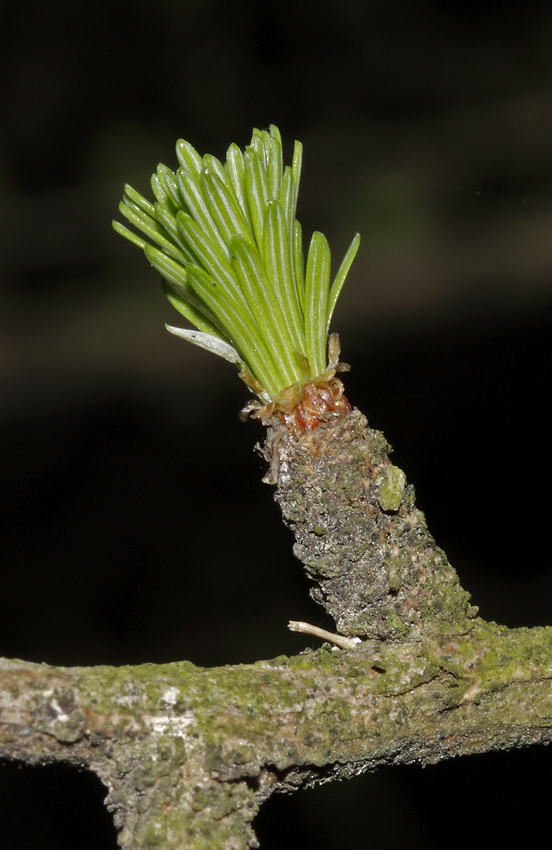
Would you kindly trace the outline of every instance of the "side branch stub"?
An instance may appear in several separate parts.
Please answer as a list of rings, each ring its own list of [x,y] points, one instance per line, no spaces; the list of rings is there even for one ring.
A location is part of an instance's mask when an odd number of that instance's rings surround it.
[[[428,531],[424,515],[416,507],[413,487],[406,484],[404,473],[388,459],[391,448],[381,433],[368,428],[366,419],[357,409],[348,415],[332,418],[300,436],[273,419],[263,453],[271,463],[271,472],[265,480],[277,485],[275,498],[296,538],[294,550],[314,584],[310,594],[333,616],[340,634],[365,638],[400,640],[421,640],[424,636],[461,634],[469,630],[477,611],[469,603],[469,594],[462,589],[455,571]]]

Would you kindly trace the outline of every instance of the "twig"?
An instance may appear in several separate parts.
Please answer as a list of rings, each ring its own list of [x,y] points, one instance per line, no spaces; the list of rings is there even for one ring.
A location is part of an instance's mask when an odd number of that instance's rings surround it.
[[[301,621],[290,621],[287,626],[291,631],[309,634],[330,642],[343,649],[353,649],[361,642],[359,637],[351,638],[331,633],[323,629]]]

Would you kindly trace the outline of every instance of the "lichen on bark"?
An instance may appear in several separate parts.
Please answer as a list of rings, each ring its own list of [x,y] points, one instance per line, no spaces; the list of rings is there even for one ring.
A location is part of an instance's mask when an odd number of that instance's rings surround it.
[[[275,497],[296,537],[294,551],[314,583],[310,594],[333,616],[340,634],[383,640],[419,640],[431,634],[460,634],[470,629],[476,611],[469,603],[469,595],[461,588],[456,573],[429,533],[424,516],[416,507],[413,487],[405,484],[404,474],[389,459],[390,447],[382,434],[369,428],[363,415],[357,410],[345,417],[330,418],[306,436],[299,437],[276,421],[271,426],[264,452],[272,464],[268,479],[277,485]]]
[[[333,416],[302,437],[273,418],[264,450],[284,517],[296,535],[295,551],[313,581],[313,595],[334,618],[339,632],[362,639],[353,650],[322,648],[254,664],[202,669],[188,662],[118,668],[104,667],[67,669],[0,659],[0,755],[32,764],[65,761],[94,770],[109,790],[106,801],[120,830],[118,843],[127,850],[241,850],[258,847],[252,824],[259,805],[275,792],[288,792],[329,779],[346,778],[382,765],[418,761],[429,763],[453,756],[552,740],[552,628],[509,630],[478,618],[444,553],[436,545],[414,500],[414,491],[389,459],[389,447],[382,434],[369,428],[363,416],[356,410],[346,416]]]

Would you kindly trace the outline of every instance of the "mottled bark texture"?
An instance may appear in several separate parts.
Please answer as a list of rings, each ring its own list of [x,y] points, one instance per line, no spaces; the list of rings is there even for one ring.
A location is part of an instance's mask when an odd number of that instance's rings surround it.
[[[296,539],[294,550],[314,582],[310,595],[328,610],[341,634],[387,640],[418,640],[433,634],[461,634],[470,628],[470,619],[478,613],[469,603],[469,596],[460,586],[457,575],[428,532],[424,516],[415,506],[413,487],[406,485],[404,473],[389,461],[390,448],[382,433],[368,428],[365,418],[356,409],[349,416],[332,419],[311,432],[308,438],[299,441],[284,427],[273,427],[268,438],[266,455],[271,458],[271,472],[266,479],[277,484],[276,499],[280,504],[285,520],[293,529]]]
[[[383,436],[367,429],[363,417],[355,411],[344,419],[334,418],[301,440],[272,423],[265,449],[284,516],[296,533],[296,550],[313,580],[313,594],[334,617],[341,632],[362,638],[354,650],[322,649],[249,665],[200,670],[188,662],[123,668],[57,668],[17,661],[0,661],[0,755],[30,763],[71,762],[95,771],[108,788],[107,805],[114,812],[121,848],[241,850],[258,846],[251,825],[259,804],[274,792],[289,791],[330,778],[345,778],[380,765],[417,761],[430,762],[457,755],[550,741],[552,725],[552,628],[507,630],[477,618],[443,553],[435,545],[401,472],[390,465]]]

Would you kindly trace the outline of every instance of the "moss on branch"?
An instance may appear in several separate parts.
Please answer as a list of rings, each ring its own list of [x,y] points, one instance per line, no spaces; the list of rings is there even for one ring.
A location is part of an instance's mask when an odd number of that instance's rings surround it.
[[[134,850],[159,846],[166,850],[184,845],[194,848],[244,848],[257,846],[251,824],[259,804],[275,791],[288,791],[329,778],[345,778],[387,763],[431,762],[458,755],[551,740],[552,723],[552,629],[504,629],[477,619],[468,633],[446,640],[434,636],[417,642],[367,641],[353,651],[322,649],[249,665],[201,670],[188,663],[118,668],[54,668],[15,661],[0,661],[0,755],[33,763],[71,761],[95,771],[109,789],[107,803],[121,828],[120,845]]]
[[[362,638],[354,650],[335,650],[328,646],[253,664],[201,670],[186,661],[178,664],[63,669],[17,661],[0,661],[0,756],[31,763],[72,762],[94,771],[109,789],[106,801],[120,830],[120,847],[131,849],[243,850],[257,846],[252,824],[259,805],[271,795],[335,778],[345,778],[388,763],[435,762],[452,756],[550,741],[552,734],[552,628],[508,630],[478,618],[446,557],[432,539],[401,472],[390,463],[387,442],[356,411],[345,417],[334,417],[302,437],[273,421],[265,449],[278,502],[296,537],[295,551],[313,581],[313,596],[327,608],[342,633]]]
[[[385,640],[419,640],[425,636],[462,634],[470,629],[477,611],[469,603],[469,595],[461,587],[456,573],[429,533],[424,516],[416,507],[413,486],[405,486],[405,476],[389,459],[390,447],[381,433],[368,428],[365,418],[356,410],[347,416],[331,418],[304,437],[297,437],[283,425],[273,423],[263,452],[272,465],[267,480],[277,485],[275,497],[296,537],[294,551],[314,583],[310,594],[333,616],[340,634]]]

